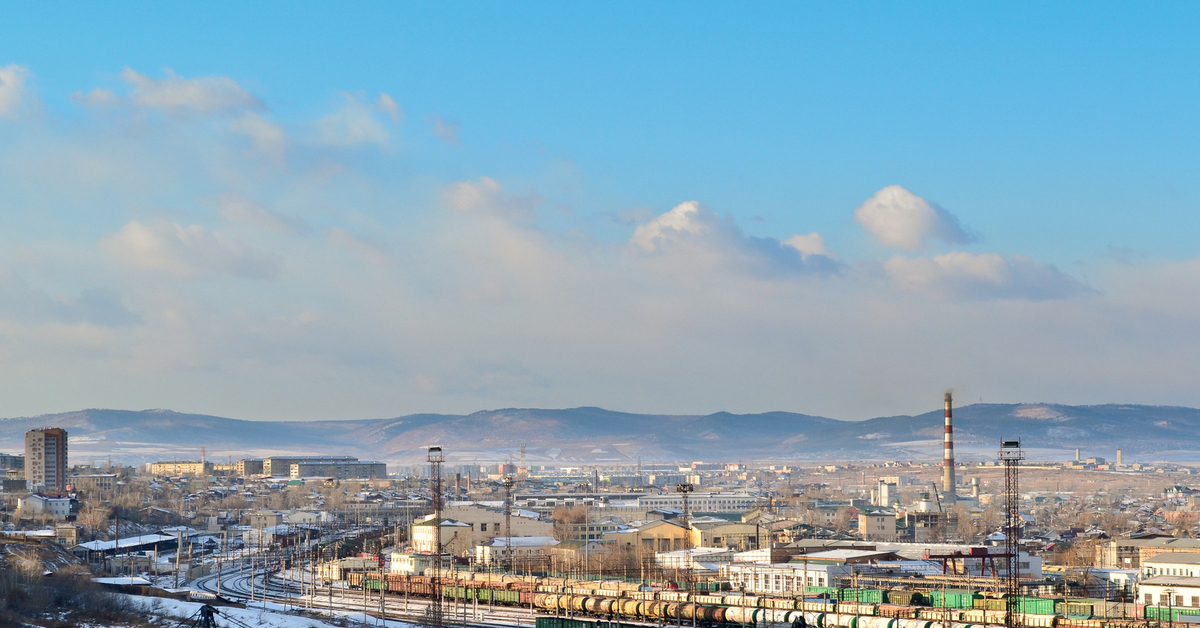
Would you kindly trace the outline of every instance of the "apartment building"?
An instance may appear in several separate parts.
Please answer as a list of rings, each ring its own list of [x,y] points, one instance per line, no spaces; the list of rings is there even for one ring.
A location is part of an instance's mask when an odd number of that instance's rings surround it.
[[[241,459],[235,463],[235,473],[241,477],[246,477],[254,475],[260,475],[264,473],[264,459],[260,458]]]
[[[767,500],[760,496],[749,493],[737,492],[694,492],[689,498],[689,508],[692,512],[715,513],[744,513],[766,504]],[[643,508],[658,509],[683,509],[683,499],[682,495],[675,493],[657,495],[648,495],[638,498],[638,505]]]
[[[263,465],[262,474],[279,477],[290,477],[292,465],[303,463],[309,464],[351,462],[357,461],[357,457],[349,456],[271,456],[263,459]]]
[[[200,461],[172,460],[170,461],[160,461],[149,464],[149,471],[151,475],[160,476],[171,476],[204,475],[206,472],[206,464]]]
[[[46,428],[27,432],[25,442],[25,471],[27,486],[31,492],[42,491],[65,491],[67,479],[68,457],[68,436],[66,430],[59,428]]]
[[[72,490],[81,491],[111,491],[115,489],[117,475],[110,473],[108,474],[81,474],[69,476],[68,480]]]
[[[0,454],[0,469],[25,469],[25,456],[21,455]]]
[[[362,479],[387,478],[386,464],[382,462],[350,460],[351,461],[302,461],[290,464],[289,477],[295,479],[327,477],[339,480],[352,479]],[[272,469],[279,464],[273,462]]]

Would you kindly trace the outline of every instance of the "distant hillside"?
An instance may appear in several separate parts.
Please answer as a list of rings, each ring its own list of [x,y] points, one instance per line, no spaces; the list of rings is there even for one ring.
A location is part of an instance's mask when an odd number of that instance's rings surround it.
[[[537,463],[588,464],[705,460],[724,461],[857,459],[861,460],[934,459],[940,457],[942,421],[941,409],[915,416],[895,416],[852,422],[785,412],[739,415],[722,412],[703,416],[630,414],[588,407],[561,410],[513,409],[482,411],[467,415],[420,414],[390,419],[305,422],[258,422],[167,411],[88,410],[40,417],[0,419],[0,451],[20,451],[26,430],[44,426],[66,427],[71,437],[71,459],[76,462],[108,459],[135,463],[172,456],[198,458],[203,445],[210,459],[284,453],[339,453],[396,463],[420,461],[425,445],[442,444],[453,461],[495,461],[517,457],[521,444],[528,444],[527,457]],[[1200,459],[1200,410],[1176,407],[1104,405],[1100,406],[977,404],[955,409],[956,452],[960,459],[991,459],[1001,438],[1021,438],[1034,457],[1058,457],[1079,446],[1086,454],[1114,458],[1116,448],[1145,459]]]

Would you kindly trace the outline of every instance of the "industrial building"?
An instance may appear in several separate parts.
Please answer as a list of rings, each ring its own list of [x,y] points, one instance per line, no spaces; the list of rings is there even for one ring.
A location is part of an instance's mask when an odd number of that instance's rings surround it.
[[[25,473],[28,491],[59,492],[65,491],[67,479],[68,457],[68,436],[66,430],[59,428],[43,428],[45,429],[27,431],[25,441]]]

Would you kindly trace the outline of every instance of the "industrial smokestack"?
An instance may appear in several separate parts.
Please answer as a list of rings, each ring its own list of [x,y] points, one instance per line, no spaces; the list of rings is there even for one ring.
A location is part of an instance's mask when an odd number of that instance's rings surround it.
[[[943,502],[948,505],[955,505],[957,500],[955,476],[955,467],[953,447],[952,404],[952,396],[951,392],[946,392],[944,397],[945,409],[945,420],[943,474]]]

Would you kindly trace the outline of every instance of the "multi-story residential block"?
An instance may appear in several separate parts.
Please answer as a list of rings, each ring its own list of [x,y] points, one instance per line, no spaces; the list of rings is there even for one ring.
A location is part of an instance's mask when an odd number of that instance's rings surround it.
[[[0,469],[24,469],[25,465],[25,456],[21,455],[0,454]]]
[[[25,442],[25,471],[27,486],[29,491],[64,491],[67,479],[68,445],[68,436],[66,430],[59,428],[46,428],[27,432]]]
[[[207,466],[206,463],[201,461],[188,461],[174,460],[172,461],[162,461],[151,463],[149,466],[150,474],[157,476],[174,476],[197,475],[205,475]]]
[[[73,490],[96,491],[111,491],[115,489],[117,474],[80,474],[68,476],[69,484]]]
[[[689,500],[689,507],[692,512],[721,513],[744,513],[767,503],[766,499],[755,494],[738,492],[698,492],[691,494]],[[677,509],[683,509],[683,496],[677,493],[656,495],[648,495],[638,498],[638,505],[645,508],[660,509],[664,508]]]
[[[387,478],[386,464],[382,462],[352,460],[350,461],[306,461],[293,463],[289,470],[289,477],[296,479],[316,477],[317,478],[325,477],[339,480],[348,479],[360,479]],[[277,465],[273,463],[273,467]]]
[[[236,463],[236,474],[242,477],[246,477],[254,475],[260,475],[264,473],[264,459],[260,458],[250,458],[241,460]]]
[[[358,461],[357,457],[349,456],[271,456],[263,459],[263,465],[262,474],[279,477],[290,477],[292,465],[300,463],[329,463]]]
[[[882,510],[867,512],[861,512],[858,516],[858,527],[859,533],[863,540],[894,541],[898,540],[896,521],[896,516],[894,512]]]

